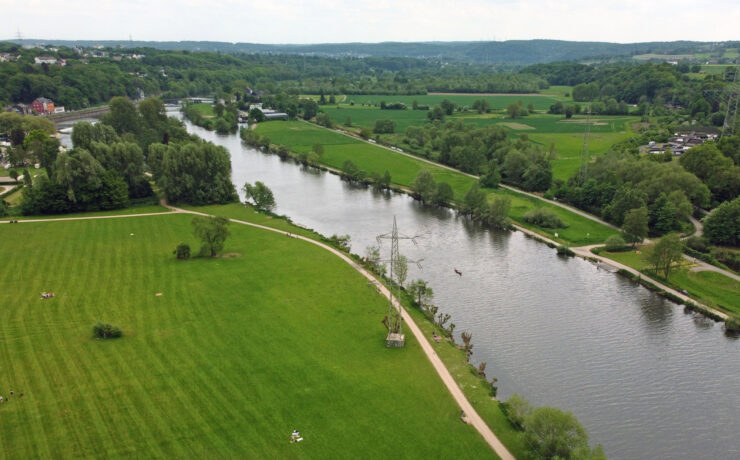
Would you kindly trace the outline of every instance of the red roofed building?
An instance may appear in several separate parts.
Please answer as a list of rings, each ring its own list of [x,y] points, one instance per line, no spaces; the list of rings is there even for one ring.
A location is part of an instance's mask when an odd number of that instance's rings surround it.
[[[55,109],[53,101],[46,98],[42,97],[34,100],[30,105],[31,109],[39,114],[55,113]]]

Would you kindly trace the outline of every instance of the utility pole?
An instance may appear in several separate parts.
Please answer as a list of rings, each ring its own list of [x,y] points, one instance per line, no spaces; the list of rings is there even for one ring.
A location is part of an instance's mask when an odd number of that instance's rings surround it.
[[[386,347],[403,347],[405,343],[405,336],[403,332],[402,306],[399,301],[394,302],[394,299],[400,299],[400,292],[401,288],[400,283],[395,282],[394,277],[394,271],[400,257],[399,246],[399,240],[410,240],[416,246],[416,240],[420,235],[411,236],[399,235],[395,216],[394,215],[392,232],[376,236],[379,247],[384,239],[391,239],[391,250],[390,259],[385,260],[390,263],[390,279],[389,290],[391,294],[389,301],[389,309],[386,318],[386,324],[388,331],[386,342]],[[420,260],[407,262],[416,263],[421,270]],[[396,285],[396,294],[393,296],[393,286]]]

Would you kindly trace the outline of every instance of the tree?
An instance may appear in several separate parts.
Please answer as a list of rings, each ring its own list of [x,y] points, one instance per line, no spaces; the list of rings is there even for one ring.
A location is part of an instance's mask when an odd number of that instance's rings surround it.
[[[119,96],[112,98],[109,104],[110,112],[103,117],[101,121],[106,124],[112,126],[118,135],[122,135],[126,133],[131,133],[138,134],[140,127],[140,122],[135,105],[128,98]]]
[[[590,451],[588,444],[588,436],[584,428],[572,413],[562,411],[556,408],[548,407],[541,407],[530,410],[524,418],[524,439],[529,451],[537,459],[566,459],[576,457],[576,452]]]
[[[447,99],[444,99],[440,104],[440,108],[444,111],[445,115],[452,115],[456,106],[456,104],[452,102]]]
[[[504,229],[509,227],[508,220],[508,216],[511,206],[511,197],[506,195],[495,195],[490,204],[487,217],[488,224],[496,228],[502,228]]]
[[[449,203],[453,199],[454,195],[452,188],[447,182],[441,182],[437,185],[433,200],[435,204],[440,205],[445,205]]]
[[[428,203],[433,201],[435,192],[437,188],[435,181],[431,173],[427,170],[420,170],[410,188],[415,196],[423,202]]]
[[[228,227],[230,221],[228,218],[220,216],[212,217],[204,217],[198,216],[193,218],[191,223],[194,228],[194,234],[202,240],[202,245],[198,255],[202,256],[209,255],[214,258],[218,252],[222,250],[226,239],[230,234]]]
[[[485,212],[486,200],[486,193],[481,189],[476,181],[470,188],[466,194],[461,208],[462,214],[476,215],[480,215]]]
[[[50,136],[44,130],[32,130],[23,141],[23,146],[28,157],[35,163],[40,163],[42,167],[47,168],[47,173],[50,174],[59,149],[59,140]]]
[[[617,235],[610,235],[605,241],[605,247],[607,251],[614,252],[623,250],[626,246],[625,245],[625,240],[621,236]]]
[[[487,100],[483,99],[479,99],[473,102],[472,108],[478,112],[479,114],[486,113],[490,112],[490,104]]]
[[[673,203],[669,201],[665,193],[661,193],[657,199],[653,203],[649,209],[650,226],[655,234],[662,235],[667,233],[677,228],[677,210]]]
[[[427,285],[427,282],[421,279],[418,279],[411,282],[408,287],[408,291],[409,291],[416,302],[420,307],[424,307],[430,303],[433,297],[434,293],[432,288]]]
[[[442,121],[444,118],[445,113],[443,109],[438,105],[435,105],[432,109],[427,112],[427,115],[430,120],[437,120]]]
[[[316,153],[319,157],[323,155],[324,151],[324,149],[323,144],[319,143],[315,143],[312,148],[313,152]]]
[[[487,172],[480,177],[480,182],[481,186],[488,188],[497,188],[501,181],[501,175],[498,170],[496,160],[490,160],[488,167]]]
[[[408,262],[407,258],[403,255],[399,255],[396,259],[393,260],[393,274],[396,282],[399,286],[403,286],[405,282],[408,272]]]
[[[122,336],[122,332],[120,328],[106,323],[98,323],[93,326],[93,336],[99,339],[118,338]]]
[[[648,234],[649,229],[648,224],[649,220],[647,207],[643,206],[642,207],[631,209],[625,215],[622,227],[626,241],[632,243],[632,247],[634,247],[636,243],[641,243]]]
[[[521,108],[522,108],[520,104],[513,102],[508,105],[506,110],[509,118],[517,118],[521,116]]]
[[[376,121],[373,130],[374,133],[378,134],[389,133],[393,133],[395,130],[395,121],[388,119],[380,119]]]
[[[729,202],[725,202],[719,206],[708,216],[704,220],[704,234],[715,244],[719,244],[736,246],[740,246],[740,196]]]
[[[247,198],[252,200],[255,206],[259,209],[267,211],[271,211],[275,206],[275,200],[272,192],[265,184],[260,181],[256,181],[254,185],[247,183],[244,184],[243,190]]]
[[[248,119],[250,123],[259,123],[264,121],[265,119],[264,113],[258,107],[254,107],[249,111],[248,115]]]
[[[665,279],[667,279],[673,264],[682,260],[683,248],[683,243],[676,234],[670,234],[665,236],[655,243],[646,248],[645,255],[646,259],[650,265],[654,268],[656,272],[662,272]]]
[[[303,110],[303,119],[309,120],[317,115],[318,111],[318,105],[315,100],[311,99],[303,99],[301,102],[301,106]]]
[[[374,272],[384,276],[386,272],[386,267],[381,258],[379,246],[367,246],[365,259],[366,258],[367,262],[371,267]]]
[[[191,254],[191,250],[189,245],[185,243],[180,243],[173,252],[179,260],[184,260],[189,259]]]

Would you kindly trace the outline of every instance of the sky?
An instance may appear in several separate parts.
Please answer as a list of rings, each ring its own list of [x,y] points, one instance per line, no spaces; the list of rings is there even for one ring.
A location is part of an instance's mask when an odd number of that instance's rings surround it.
[[[588,0],[542,0],[538,1],[488,0],[443,1],[439,0],[210,0],[0,0],[2,19],[1,39],[17,38],[19,32],[23,38],[49,39],[178,41],[182,40],[263,43],[331,43],[399,41],[496,41],[526,39],[555,39],[579,41],[635,42],[688,40],[705,41],[740,40],[740,1],[736,0]]]

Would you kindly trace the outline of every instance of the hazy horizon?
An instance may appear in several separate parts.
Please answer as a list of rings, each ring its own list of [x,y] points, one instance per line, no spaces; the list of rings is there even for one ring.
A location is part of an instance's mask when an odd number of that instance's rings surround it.
[[[716,0],[700,3],[684,0],[646,2],[634,0],[603,2],[574,0],[531,2],[506,0],[418,1],[358,0],[350,4],[337,0],[288,0],[278,3],[230,0],[207,2],[199,0],[132,0],[128,1],[108,0],[28,1],[0,0],[0,6],[5,13],[7,40],[21,38],[33,40],[68,40],[207,41],[237,43],[301,45],[310,44],[402,42],[503,41],[543,39],[588,42],[632,43],[666,41],[730,41],[740,39],[736,24],[740,23],[740,1]]]

